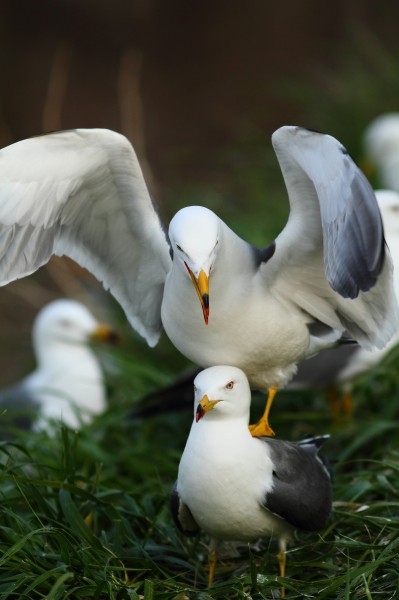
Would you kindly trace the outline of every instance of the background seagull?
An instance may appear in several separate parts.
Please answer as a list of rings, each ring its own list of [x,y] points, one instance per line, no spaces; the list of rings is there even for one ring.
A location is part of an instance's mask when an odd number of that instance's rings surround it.
[[[125,137],[107,130],[75,130],[29,139],[3,149],[0,154],[0,271],[2,284],[35,271],[54,254],[66,254],[93,273],[122,305],[133,327],[153,346],[158,342],[162,324],[171,340],[184,355],[203,367],[228,363],[244,369],[253,387],[271,390],[265,413],[253,435],[272,434],[267,418],[274,392],[293,377],[298,362],[338,342],[345,332],[366,348],[383,347],[397,329],[398,309],[392,286],[392,264],[385,246],[379,210],[369,183],[339,142],[332,137],[290,125],[277,130],[271,137],[288,191],[291,210],[286,226],[274,242],[261,251],[237,236],[219,217],[204,207],[185,207],[174,216],[169,227],[169,240],[149,195],[134,150]]]
[[[211,538],[209,585],[213,583],[218,543],[223,540],[250,541],[273,535],[278,537],[279,551],[280,575],[284,577],[286,544],[295,528],[311,531],[322,529],[326,524],[331,511],[332,499],[330,475],[316,452],[329,436],[312,438],[298,443],[265,438],[253,438],[248,429],[251,394],[247,378],[240,369],[227,366],[215,366],[199,373],[194,382],[195,398],[194,421],[179,465],[178,478],[171,496],[172,515],[179,529],[187,535],[194,535],[202,528]]]
[[[89,345],[90,340],[114,341],[116,334],[107,326],[99,323],[85,306],[74,300],[62,299],[50,303],[41,310],[35,319],[32,333],[34,351],[37,363],[37,369],[17,384],[0,392],[0,424],[4,432],[7,424],[15,424],[27,429],[34,427],[35,430],[48,429],[50,419],[60,420],[72,428],[79,428],[82,422],[90,422],[94,415],[99,414],[105,409],[106,403],[105,385],[102,370],[98,359]]]
[[[369,124],[364,133],[363,142],[366,158],[366,167],[372,172],[376,170],[380,184],[384,187],[399,192],[399,113],[392,112],[380,115]]]

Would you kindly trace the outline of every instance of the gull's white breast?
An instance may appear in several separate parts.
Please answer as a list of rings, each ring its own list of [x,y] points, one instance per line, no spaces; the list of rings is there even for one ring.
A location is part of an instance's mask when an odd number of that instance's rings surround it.
[[[189,508],[199,526],[211,536],[222,540],[249,541],[265,536],[292,530],[288,524],[262,507],[267,490],[271,489],[273,466],[269,458],[267,446],[262,442],[251,437],[245,429],[235,430],[231,420],[227,419],[222,422],[218,419],[214,422],[201,422],[193,424],[179,467],[178,486],[177,490],[182,500]]]

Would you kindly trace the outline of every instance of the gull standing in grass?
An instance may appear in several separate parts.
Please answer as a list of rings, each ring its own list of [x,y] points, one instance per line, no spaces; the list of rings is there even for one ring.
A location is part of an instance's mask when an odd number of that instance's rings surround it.
[[[37,364],[36,370],[18,383],[0,392],[0,425],[2,429],[11,422],[24,428],[37,430],[48,429],[50,420],[60,421],[73,428],[79,428],[82,422],[90,422],[94,416],[103,412],[106,406],[106,398],[105,385],[101,366],[94,352],[89,346],[90,340],[114,341],[117,335],[106,325],[100,324],[83,304],[73,300],[64,299],[51,302],[41,310],[34,321],[33,330],[33,346]]]
[[[157,343],[163,326],[174,345],[187,357],[202,367],[228,363],[244,370],[254,388],[270,390],[265,412],[259,423],[251,428],[253,435],[273,435],[267,419],[274,394],[294,376],[298,362],[340,342],[343,336],[351,336],[366,348],[383,348],[398,327],[398,308],[392,285],[392,266],[375,197],[367,180],[335,138],[299,127],[285,126],[273,133],[272,141],[286,185],[291,209],[288,222],[276,240],[261,250],[237,236],[216,214],[204,207],[192,206],[181,209],[171,220],[168,236],[148,192],[134,151],[128,140],[118,133],[100,129],[59,132],[18,142],[0,151],[0,280],[2,284],[31,273],[48,261],[52,254],[67,255],[93,273],[121,304],[131,324],[152,346]],[[258,221],[263,215],[253,214]]]
[[[253,541],[266,536],[278,536],[280,575],[285,576],[286,546],[296,528],[308,531],[318,531],[326,525],[332,506],[331,476],[318,455],[318,449],[330,436],[321,436],[298,442],[283,441],[270,438],[253,438],[248,429],[251,394],[247,378],[241,370],[231,366],[215,366],[200,372],[194,380],[195,400],[195,418],[179,465],[178,478],[171,496],[172,515],[179,529],[187,535],[195,535],[201,529],[211,537],[209,585],[213,585],[218,543],[223,540],[242,541]]]

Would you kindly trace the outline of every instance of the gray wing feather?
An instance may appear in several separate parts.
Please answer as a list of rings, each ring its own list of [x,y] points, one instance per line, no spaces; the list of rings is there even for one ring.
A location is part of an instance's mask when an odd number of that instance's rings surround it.
[[[384,236],[381,216],[373,190],[366,178],[350,157],[344,147],[332,137],[297,127],[283,127],[275,132],[272,139],[288,190],[292,212],[295,219],[302,218],[307,236],[314,237],[311,228],[307,228],[307,220],[306,209],[320,214],[320,232],[316,232],[316,239],[319,244],[322,236],[325,273],[330,286],[343,297],[356,298],[360,291],[366,291],[375,285],[376,280],[382,269],[384,258]],[[306,212],[301,215],[297,214],[299,210]]]
[[[359,291],[367,291],[374,286],[383,266],[385,254],[384,236],[382,220],[373,190],[362,172],[350,161],[346,166],[347,175],[350,181],[351,176],[350,190],[345,207],[331,215],[331,207],[325,203],[323,194],[320,195],[320,203],[322,220],[324,244],[324,261],[327,278],[332,288],[344,297],[354,298],[358,296]]]
[[[116,132],[95,129],[60,132],[22,141],[0,151],[0,262],[1,284],[30,274],[48,261],[52,254],[67,255],[94,274],[120,303],[133,327],[153,346],[158,341],[161,330],[160,309],[165,278],[171,264],[167,239],[146,187],[134,150],[128,140]]]
[[[317,455],[318,446],[325,442],[325,436],[321,436],[317,441],[311,439],[298,443],[262,438],[268,446],[270,453],[270,457],[274,465],[273,478],[273,489],[266,494],[264,505],[270,511],[283,518],[296,528],[309,531],[319,530],[325,526],[331,512],[332,504],[332,497],[331,480],[327,470]]]
[[[16,427],[20,429],[31,430],[35,421],[39,414],[40,410],[40,404],[35,397],[30,391],[24,380],[1,391],[0,396],[0,434],[3,438],[8,437],[9,427]]]
[[[189,537],[195,536],[199,533],[200,529],[187,505],[183,503],[177,490],[177,481],[172,490],[170,498],[170,508],[172,517],[178,529],[185,535]]]

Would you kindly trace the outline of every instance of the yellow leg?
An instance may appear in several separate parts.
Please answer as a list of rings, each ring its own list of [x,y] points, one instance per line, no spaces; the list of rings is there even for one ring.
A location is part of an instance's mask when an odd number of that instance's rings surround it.
[[[332,386],[328,388],[328,395],[330,407],[330,410],[333,423],[338,423],[339,421],[339,415],[340,411],[338,399],[338,396],[336,388]]]
[[[260,420],[255,424],[249,426],[250,432],[253,437],[266,436],[274,436],[275,434],[271,428],[269,424],[269,415],[272,403],[276,394],[278,390],[277,386],[272,386],[274,387],[269,388],[268,396],[266,405],[265,410]]]
[[[352,396],[350,392],[344,392],[342,399],[342,409],[343,413],[347,418],[351,418],[353,413],[353,405]]]
[[[208,555],[209,571],[208,586],[210,587],[213,585],[215,572],[217,561],[218,556],[217,551],[215,546],[213,546],[210,550]]]
[[[335,388],[329,388],[329,397],[331,414],[333,423],[340,423],[342,420],[342,416],[351,419],[353,412],[353,405],[352,396],[350,392],[344,392],[342,396],[340,403],[338,394]]]
[[[284,538],[280,538],[279,541],[279,554],[278,552],[277,557],[279,564],[280,576],[285,578],[286,564],[286,541]],[[280,591],[280,597],[283,598],[285,597],[285,588],[281,586]]]

